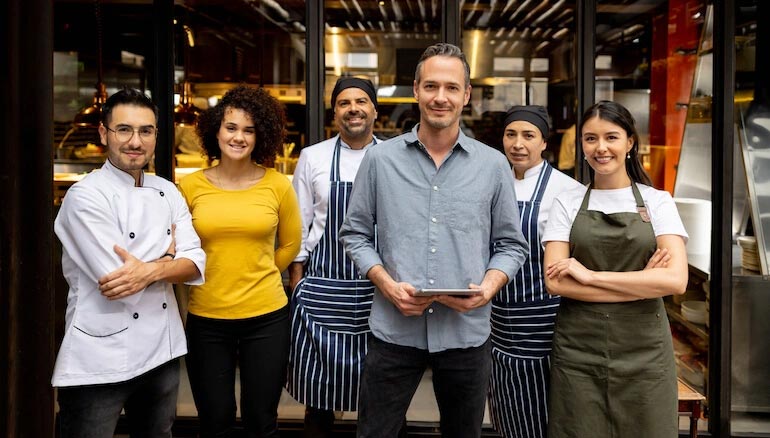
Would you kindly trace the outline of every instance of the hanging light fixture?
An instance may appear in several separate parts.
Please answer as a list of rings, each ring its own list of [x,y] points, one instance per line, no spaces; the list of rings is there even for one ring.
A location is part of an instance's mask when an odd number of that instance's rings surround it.
[[[101,109],[107,98],[106,86],[103,82],[102,33],[102,22],[100,8],[100,0],[95,0],[94,2],[97,31],[97,82],[95,86],[96,90],[92,104],[81,109],[75,116],[72,124],[76,127],[86,127],[97,128],[101,121]]]
[[[174,123],[179,126],[194,125],[202,111],[192,103],[192,85],[188,80],[190,49],[195,46],[194,34],[189,26],[183,24],[183,30],[185,34],[184,57],[184,79],[181,85],[180,96],[180,103],[174,107]]]
[[[189,81],[185,80],[181,83],[180,103],[174,107],[174,123],[181,126],[190,125],[194,125],[202,111],[192,103],[192,93],[191,91],[192,85]]]

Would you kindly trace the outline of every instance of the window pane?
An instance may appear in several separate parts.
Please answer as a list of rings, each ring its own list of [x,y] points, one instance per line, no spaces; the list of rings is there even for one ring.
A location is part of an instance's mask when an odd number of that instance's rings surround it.
[[[201,158],[199,141],[194,133],[194,124],[179,116],[179,110],[184,111],[192,105],[200,111],[214,105],[228,90],[240,83],[264,87],[285,106],[287,114],[287,146],[293,144],[294,148],[286,147],[287,156],[304,146],[305,130],[305,2],[296,0],[276,2],[246,2],[235,0],[188,0],[181,4],[177,3],[175,14],[175,65],[176,92],[175,101],[177,105],[175,135],[177,168],[207,166],[205,160]],[[290,170],[288,165],[282,165],[281,170]],[[177,173],[189,173],[188,169]]]
[[[375,135],[381,139],[391,138],[408,130],[419,120],[419,112],[413,96],[412,87],[417,61],[426,47],[439,41],[442,16],[441,2],[418,2],[401,0],[381,1],[334,1],[328,0],[324,2],[326,28],[325,35],[325,100],[327,107],[325,123],[325,137],[331,137],[337,132],[332,122],[333,114],[330,105],[330,95],[338,76],[353,76],[371,79],[378,91],[378,118],[375,124]]]
[[[735,134],[734,145],[737,154],[734,181],[746,182],[748,193],[741,193],[734,185],[733,230],[741,234],[733,252],[732,327],[732,381],[731,386],[732,396],[731,431],[735,434],[770,434],[770,341],[770,325],[765,313],[770,306],[769,284],[765,276],[770,256],[770,224],[767,219],[770,208],[770,188],[767,183],[768,175],[768,148],[770,144],[770,92],[770,73],[767,62],[762,60],[770,51],[770,31],[767,20],[759,19],[769,15],[768,3],[760,0],[737,0],[735,18]],[[749,199],[744,206],[746,214],[738,217],[736,204],[743,199]]]
[[[552,120],[552,130],[544,156],[552,164],[572,174],[574,166],[574,142],[571,135],[563,136],[576,121],[576,74],[573,61],[575,48],[575,1],[553,1],[525,2],[480,1],[465,2],[461,12],[462,34],[462,45],[471,66],[471,81],[473,88],[471,101],[462,118],[466,132],[489,145],[502,151],[503,118],[506,111],[513,105],[537,104],[547,108]],[[562,144],[565,152],[559,161]]]

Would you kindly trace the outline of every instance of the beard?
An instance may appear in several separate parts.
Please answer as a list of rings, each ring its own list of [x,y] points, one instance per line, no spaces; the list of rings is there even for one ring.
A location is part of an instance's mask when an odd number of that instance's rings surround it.
[[[349,125],[347,118],[343,118],[340,124],[340,130],[344,132],[347,137],[354,138],[358,138],[366,136],[370,134],[373,123],[369,118],[364,115],[360,115],[362,116],[358,116],[362,121],[363,123],[356,125]]]

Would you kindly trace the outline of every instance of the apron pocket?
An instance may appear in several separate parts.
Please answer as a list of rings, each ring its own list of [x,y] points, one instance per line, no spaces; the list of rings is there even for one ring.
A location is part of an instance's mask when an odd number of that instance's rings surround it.
[[[668,324],[662,324],[665,320],[661,318],[659,314],[615,314],[609,325],[609,333],[608,346],[612,369],[611,372],[614,377],[643,380],[644,379],[660,379],[666,371],[666,366],[673,355],[673,351],[665,345],[664,340],[668,333]]]

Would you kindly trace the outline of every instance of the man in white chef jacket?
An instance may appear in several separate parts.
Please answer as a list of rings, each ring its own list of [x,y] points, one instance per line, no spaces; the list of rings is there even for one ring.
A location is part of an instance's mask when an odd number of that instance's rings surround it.
[[[125,408],[132,437],[171,437],[171,427],[174,420],[179,379],[179,357],[186,353],[186,343],[182,324],[171,283],[202,284],[206,258],[194,229],[187,206],[174,184],[162,178],[144,173],[143,169],[155,152],[157,133],[157,107],[140,90],[124,89],[111,96],[102,108],[101,141],[107,148],[108,158],[101,169],[93,172],[68,190],[55,222],[55,232],[63,246],[62,268],[69,287],[67,302],[65,335],[57,357],[52,383],[58,390],[60,434],[62,438],[112,438],[121,411]]]

